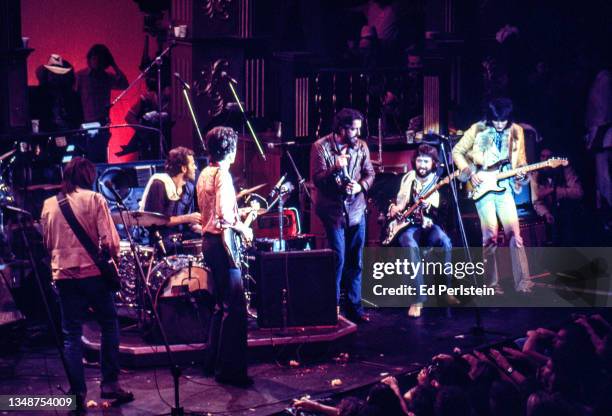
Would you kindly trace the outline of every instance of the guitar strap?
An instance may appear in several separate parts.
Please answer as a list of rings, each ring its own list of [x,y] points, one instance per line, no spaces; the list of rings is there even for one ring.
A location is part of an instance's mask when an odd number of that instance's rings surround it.
[[[428,183],[424,186],[416,197],[416,200],[412,202],[415,203],[433,187],[437,182],[440,176],[436,174],[429,183]],[[416,175],[415,174],[415,178],[411,185],[410,195],[411,194],[412,195],[416,179]]]
[[[59,207],[66,221],[77,238],[92,260],[97,266],[98,253],[98,249],[96,245],[80,223],[76,217],[70,205],[66,196],[61,192],[56,196]]]

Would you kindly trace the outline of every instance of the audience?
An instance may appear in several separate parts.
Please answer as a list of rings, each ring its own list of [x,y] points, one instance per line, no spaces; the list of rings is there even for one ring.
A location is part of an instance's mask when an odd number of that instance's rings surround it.
[[[372,387],[364,403],[355,398],[343,399],[337,407],[323,405],[313,400],[299,400],[294,403],[295,409],[327,415],[368,415],[379,416],[398,415],[421,416],[570,416],[610,415],[612,383],[611,376],[612,326],[599,315],[585,316],[579,314],[556,331],[543,328],[528,331],[525,338],[516,339],[511,345],[462,353],[458,348],[450,354],[438,354],[432,358],[432,364],[422,369],[416,376],[416,385],[412,387],[402,396],[397,380],[393,377],[386,377]]]

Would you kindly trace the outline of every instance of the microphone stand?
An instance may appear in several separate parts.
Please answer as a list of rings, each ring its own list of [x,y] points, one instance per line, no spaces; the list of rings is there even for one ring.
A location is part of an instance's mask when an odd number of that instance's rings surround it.
[[[159,128],[159,144],[160,158],[165,158],[164,149],[164,140],[162,132],[162,119],[161,115],[162,111],[162,99],[161,76],[161,67],[163,62],[162,58],[169,53],[172,48],[177,44],[173,40],[158,56],[154,58],[147,68],[146,68],[129,84],[127,88],[120,93],[111,103],[108,107],[109,110],[126,95],[128,91],[132,89],[145,75],[151,71],[153,67],[156,67],[157,79],[157,89]]]
[[[282,186],[281,187],[279,192],[278,201],[278,206],[279,228],[279,252],[284,252],[285,250],[285,242],[283,236],[283,214],[284,206]]]
[[[203,137],[192,105],[189,92],[187,86],[181,82],[182,92],[184,98],[188,107],[191,118],[193,122],[203,151],[206,151],[206,149]],[[161,126],[160,129],[161,131]]]
[[[74,384],[68,369],[68,364],[64,352],[63,343],[56,326],[53,315],[50,308],[46,292],[37,266],[35,262],[31,246],[25,230],[25,214],[18,214],[20,221],[20,232],[25,246],[35,279],[44,307],[56,347],[58,350],[64,371],[71,387]],[[31,213],[27,212],[27,216],[32,217]],[[57,388],[62,391],[58,384]]]
[[[465,256],[466,256],[469,263],[473,263],[473,259],[470,250],[460,208],[456,184],[455,179],[449,181],[449,184],[454,202],[455,212]],[[465,338],[466,336],[483,337],[487,334],[496,335],[509,335],[504,333],[489,331],[484,328],[480,308],[477,306],[473,308],[475,312],[475,324],[467,333],[454,335],[453,338]],[[439,135],[441,139],[440,142],[441,155],[444,162],[446,173],[449,177],[454,171],[454,164],[451,157],[449,157],[445,146],[448,145],[450,151],[450,142],[448,137]],[[471,277],[475,285],[477,282],[475,276],[472,272]]]
[[[310,203],[313,204],[312,196],[311,195],[306,184],[306,180],[301,174],[289,150],[290,149],[285,149],[285,153],[287,156],[290,162],[298,180],[298,184],[299,190],[304,192],[307,196]]]
[[[267,160],[263,149],[259,140],[256,135],[241,103],[238,95],[235,89],[231,80],[228,80],[228,85],[237,104],[240,110],[250,134],[254,141],[257,147],[259,154],[265,162]]]
[[[137,267],[138,277],[143,288],[153,313],[154,323],[158,326],[163,342],[165,350],[167,355],[174,387],[174,405],[171,409],[171,416],[180,416],[186,414],[184,410],[180,405],[180,377],[182,372],[174,358],[169,343],[166,332],[160,318],[150,290],[145,280],[145,275],[139,258],[136,254],[136,246],[129,232],[127,234],[131,250],[133,254],[134,260]],[[113,188],[110,188],[117,200],[117,205],[119,209],[121,220],[125,229],[127,230],[127,224],[123,214],[128,211],[121,196]]]

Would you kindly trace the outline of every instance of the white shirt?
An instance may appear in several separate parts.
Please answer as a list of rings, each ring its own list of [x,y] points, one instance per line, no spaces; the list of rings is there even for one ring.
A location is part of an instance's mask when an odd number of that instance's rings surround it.
[[[222,225],[235,225],[238,221],[238,214],[236,196],[231,174],[227,168],[215,166],[207,166],[201,173],[198,179],[197,186],[197,193],[198,203],[202,217],[202,224],[203,232],[218,234],[222,232]]]

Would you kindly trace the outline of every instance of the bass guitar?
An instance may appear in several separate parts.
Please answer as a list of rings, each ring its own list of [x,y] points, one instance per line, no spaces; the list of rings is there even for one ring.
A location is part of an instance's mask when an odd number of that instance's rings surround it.
[[[397,215],[389,221],[386,227],[386,237],[382,244],[384,246],[388,246],[392,244],[400,231],[409,226],[415,223],[414,218],[415,212],[428,197],[444,186],[450,183],[450,181],[459,176],[461,172],[460,171],[456,171],[440,181],[425,193],[419,196],[418,200],[412,205]]]

